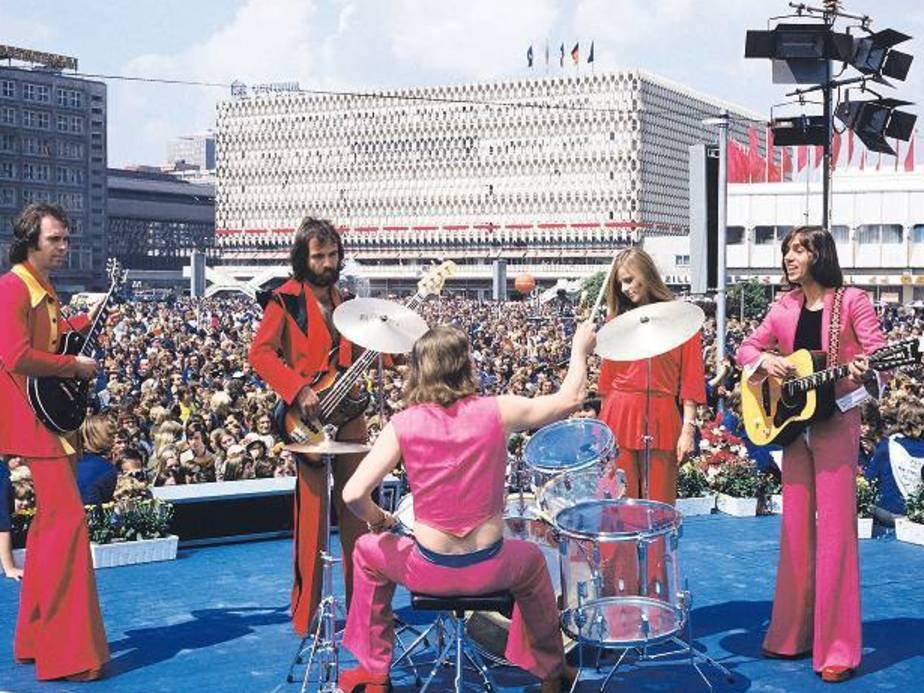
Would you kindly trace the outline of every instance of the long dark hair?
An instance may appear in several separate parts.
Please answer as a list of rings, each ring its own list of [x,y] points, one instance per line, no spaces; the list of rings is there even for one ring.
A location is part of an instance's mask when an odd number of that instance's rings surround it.
[[[66,212],[59,205],[47,203],[34,203],[25,207],[15,219],[13,227],[13,239],[9,249],[9,261],[11,265],[27,261],[29,248],[38,250],[42,219],[47,216],[51,216],[69,229],[70,224]]]
[[[304,218],[295,234],[293,245],[290,252],[290,259],[293,277],[299,281],[305,281],[307,274],[310,241],[314,239],[321,243],[336,242],[339,256],[338,271],[343,269],[344,255],[341,237],[330,221],[315,218],[309,216]]]
[[[839,264],[835,242],[830,232],[820,226],[802,226],[791,229],[782,240],[782,253],[783,259],[781,263],[784,281],[788,282],[785,261],[785,256],[793,240],[798,237],[804,246],[812,253],[813,261],[808,272],[817,283],[827,288],[838,288],[844,285],[843,274]]]

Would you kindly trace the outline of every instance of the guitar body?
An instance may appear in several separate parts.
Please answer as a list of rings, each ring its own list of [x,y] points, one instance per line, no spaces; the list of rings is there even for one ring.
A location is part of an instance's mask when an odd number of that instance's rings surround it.
[[[53,376],[27,377],[27,391],[29,402],[38,418],[47,428],[59,434],[66,434],[77,430],[83,422],[86,414],[89,395],[89,381],[72,378],[62,378]],[[77,356],[85,345],[85,339],[79,332],[68,332],[64,336],[57,353]]]
[[[761,382],[753,383],[742,375],[741,388],[742,419],[749,438],[756,445],[775,444],[785,446],[795,440],[815,414],[817,398],[814,389],[788,398],[784,394],[781,380],[768,376]],[[826,354],[814,354],[807,350],[799,350],[784,358],[796,368],[796,377],[808,376],[824,368]]]
[[[297,405],[287,406],[280,400],[274,413],[277,428],[286,443],[318,443],[329,437],[334,438],[338,429],[364,413],[370,403],[370,395],[364,388],[352,387],[342,398],[329,416],[321,416],[311,421],[303,421]],[[338,368],[332,367],[313,382],[311,386],[322,404],[337,385],[342,371]]]

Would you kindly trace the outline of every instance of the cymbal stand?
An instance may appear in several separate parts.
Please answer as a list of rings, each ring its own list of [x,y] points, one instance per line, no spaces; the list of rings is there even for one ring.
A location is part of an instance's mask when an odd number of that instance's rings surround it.
[[[330,514],[333,479],[332,469],[333,455],[322,455],[321,459],[325,467],[327,487],[327,503],[323,513],[324,531],[324,544],[320,554],[323,566],[322,598],[318,606],[313,620],[315,627],[305,672],[301,689],[301,693],[308,691],[309,680],[316,657],[318,673],[317,688],[313,689],[322,693],[336,693],[340,691],[338,686],[339,670],[339,635],[336,630],[337,615],[346,616],[345,610],[334,592],[333,583],[333,566],[341,560],[330,553],[331,531]]]
[[[646,378],[644,422],[644,433],[642,437],[643,445],[643,463],[641,479],[641,497],[646,500],[650,498],[649,484],[649,480],[651,457],[651,447],[653,442],[653,438],[650,433],[651,378],[652,360],[650,357],[646,359]],[[643,318],[644,322],[648,318]]]

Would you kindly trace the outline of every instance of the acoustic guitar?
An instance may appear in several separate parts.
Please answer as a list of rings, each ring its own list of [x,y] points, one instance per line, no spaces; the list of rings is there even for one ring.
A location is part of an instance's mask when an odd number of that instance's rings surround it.
[[[53,376],[27,377],[26,385],[28,400],[38,419],[55,434],[68,434],[78,429],[86,417],[91,381],[74,378],[65,378]],[[126,272],[117,260],[111,258],[107,263],[107,273],[110,280],[110,286],[96,315],[94,322],[86,335],[76,331],[67,332],[60,341],[57,353],[76,356],[80,355],[92,357],[99,349],[97,339],[107,320],[111,299],[125,280]]]
[[[297,405],[288,406],[281,400],[277,403],[274,418],[285,442],[313,444],[328,439],[335,439],[337,430],[349,421],[363,414],[370,401],[369,392],[355,386],[377,357],[379,352],[367,350],[346,369],[339,367],[336,358],[328,358],[329,368],[315,377],[311,384],[320,401],[317,418],[305,421]],[[439,294],[447,277],[455,273],[456,265],[451,261],[446,261],[432,269],[419,281],[417,293],[405,305],[413,311],[429,296]]]
[[[812,422],[817,410],[817,388],[845,377],[850,373],[846,364],[825,368],[827,354],[802,349],[784,358],[796,368],[796,375],[783,381],[769,376],[759,382],[751,382],[743,373],[741,380],[741,397],[742,419],[749,439],[756,445],[774,444],[784,446],[792,442]],[[924,350],[924,337],[907,339],[882,347],[869,356],[869,365],[872,370],[886,370],[918,363]]]

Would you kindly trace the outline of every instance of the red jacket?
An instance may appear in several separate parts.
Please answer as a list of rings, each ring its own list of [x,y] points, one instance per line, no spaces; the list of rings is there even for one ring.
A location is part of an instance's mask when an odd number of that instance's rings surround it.
[[[328,356],[332,346],[332,340],[321,309],[310,288],[295,279],[290,279],[275,291],[265,307],[263,318],[249,350],[249,360],[255,371],[290,406],[304,385],[310,385],[317,375],[329,369]],[[348,366],[351,362],[352,344],[341,336],[338,360],[340,366]],[[332,293],[334,307],[343,300],[335,289]],[[303,293],[304,297],[303,306],[300,298]]]
[[[3,404],[3,413],[0,417],[0,453],[35,458],[61,457],[74,452],[69,444],[39,422],[28,402],[26,387],[26,376],[49,376],[72,377],[76,376],[76,356],[55,354],[61,334],[71,330],[85,330],[90,323],[87,314],[77,316],[62,324],[60,320],[59,303],[53,288],[42,281],[27,263],[20,263],[0,277],[0,400]]]

